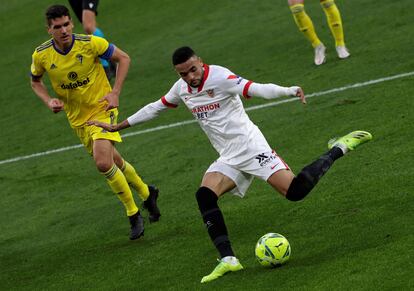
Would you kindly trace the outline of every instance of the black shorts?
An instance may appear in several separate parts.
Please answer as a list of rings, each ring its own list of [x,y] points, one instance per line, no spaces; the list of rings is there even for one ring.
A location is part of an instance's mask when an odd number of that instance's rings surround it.
[[[89,10],[94,12],[96,16],[97,14],[98,16],[98,12],[97,10],[99,2],[99,0],[69,0],[70,5],[75,13],[80,22],[82,23],[82,11],[85,10]]]

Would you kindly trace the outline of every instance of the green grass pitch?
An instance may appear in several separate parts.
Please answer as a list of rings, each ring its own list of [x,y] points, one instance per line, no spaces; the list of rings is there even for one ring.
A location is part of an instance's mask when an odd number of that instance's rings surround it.
[[[373,140],[337,162],[308,197],[300,203],[289,202],[276,193],[264,181],[255,180],[244,200],[227,195],[220,201],[235,252],[246,269],[205,285],[200,285],[200,279],[215,267],[217,254],[203,226],[194,196],[204,172],[217,155],[196,122],[128,137],[117,147],[148,183],[156,184],[161,190],[159,204],[163,216],[158,224],[146,224],[145,238],[132,242],[128,241],[128,221],[120,204],[95,168],[92,160],[82,148],[0,164],[0,290],[409,290],[414,288],[414,195],[414,125],[414,75],[387,80],[381,78],[414,72],[414,61],[412,17],[414,1],[336,0],[344,22],[346,41],[352,55],[348,60],[338,60],[331,35],[318,1],[306,0],[306,8],[320,37],[328,48],[328,62],[320,67],[314,67],[311,47],[297,29],[285,1],[218,1],[159,0],[149,1],[105,1],[100,3],[98,22],[110,41],[130,54],[132,65],[120,99],[120,118],[124,119],[141,107],[165,94],[177,77],[170,63],[171,51],[182,45],[191,45],[207,63],[223,65],[246,78],[264,83],[271,82],[286,86],[299,84],[309,94],[344,87],[348,89],[310,98],[304,107],[297,101],[249,111],[250,118],[260,127],[270,143],[295,172],[324,152],[330,137],[361,129],[371,131]],[[12,0],[3,2],[0,7],[1,41],[1,119],[0,161],[79,144],[63,114],[51,114],[31,91],[28,75],[33,49],[48,38],[43,17],[45,8],[55,1]],[[291,259],[284,267],[269,270],[263,268],[255,261],[254,247],[258,238],[268,232],[279,232],[289,239],[292,249]],[[124,131],[128,133],[193,119],[191,114],[181,106],[143,125]],[[269,103],[262,99],[244,101],[246,107]],[[378,82],[353,88],[345,87],[371,80]],[[81,25],[75,20],[75,32],[81,32]]]

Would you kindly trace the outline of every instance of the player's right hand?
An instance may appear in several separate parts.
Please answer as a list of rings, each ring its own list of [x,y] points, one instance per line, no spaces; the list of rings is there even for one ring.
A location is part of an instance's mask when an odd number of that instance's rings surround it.
[[[98,121],[93,120],[91,121],[87,121],[87,125],[92,125],[100,127],[109,132],[112,132],[117,131],[116,126],[117,125],[113,125],[106,123]]]
[[[59,99],[55,98],[51,98],[47,104],[50,109],[55,113],[57,113],[63,110],[64,108],[64,102]]]
[[[119,106],[119,95],[112,91],[100,99],[99,98],[99,102],[103,102],[106,101],[107,103],[107,105],[105,109],[107,111],[111,109],[116,108]]]

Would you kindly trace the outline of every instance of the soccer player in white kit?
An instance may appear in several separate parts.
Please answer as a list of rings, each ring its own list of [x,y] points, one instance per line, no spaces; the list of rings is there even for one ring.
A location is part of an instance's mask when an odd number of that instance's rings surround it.
[[[160,99],[147,105],[119,124],[108,124],[96,121],[89,122],[89,124],[99,126],[110,132],[117,131],[153,119],[163,110],[176,107],[182,102],[188,107],[220,156],[206,171],[196,195],[200,212],[210,237],[221,257],[217,266],[210,274],[202,278],[202,283],[214,280],[228,272],[241,270],[243,267],[235,256],[231,246],[223,216],[217,202],[219,197],[228,191],[243,197],[255,176],[267,182],[290,201],[299,201],[306,196],[335,161],[349,151],[372,138],[370,133],[363,131],[355,131],[341,138],[329,141],[329,151],[307,166],[296,177],[288,166],[269,145],[262,133],[246,114],[240,96],[247,98],[257,96],[269,99],[285,96],[297,96],[305,104],[305,96],[300,86],[284,87],[273,84],[260,84],[245,79],[220,66],[204,64],[190,47],[180,47],[174,53],[172,59],[175,69],[181,78],[175,83],[167,94]]]

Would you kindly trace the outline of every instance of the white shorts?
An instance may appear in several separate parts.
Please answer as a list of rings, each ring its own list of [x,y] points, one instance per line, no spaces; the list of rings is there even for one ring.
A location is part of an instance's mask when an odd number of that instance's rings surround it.
[[[218,160],[211,164],[205,173],[212,172],[219,172],[225,175],[235,182],[236,187],[230,191],[237,196],[243,197],[248,189],[255,176],[265,181],[274,173],[280,170],[290,169],[288,165],[277,155],[275,151],[258,154],[258,155],[246,161],[236,165],[230,165],[222,161]]]

